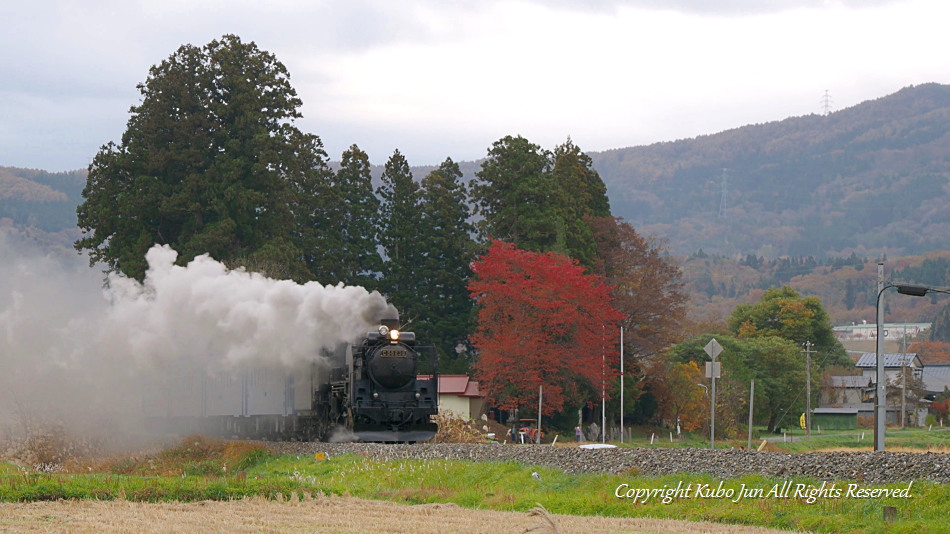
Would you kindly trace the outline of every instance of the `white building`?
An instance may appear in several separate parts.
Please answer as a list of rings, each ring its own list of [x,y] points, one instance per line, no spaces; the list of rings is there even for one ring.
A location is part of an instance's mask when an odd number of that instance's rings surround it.
[[[484,413],[485,397],[479,390],[479,384],[466,375],[439,375],[438,389],[439,393],[439,413],[451,413],[465,419],[477,419]]]
[[[923,332],[929,331],[931,327],[931,323],[882,323],[882,338],[885,340],[893,340],[910,339],[914,338]],[[861,323],[848,326],[839,326],[833,327],[833,333],[839,340],[848,341],[877,340],[877,325],[873,323]]]

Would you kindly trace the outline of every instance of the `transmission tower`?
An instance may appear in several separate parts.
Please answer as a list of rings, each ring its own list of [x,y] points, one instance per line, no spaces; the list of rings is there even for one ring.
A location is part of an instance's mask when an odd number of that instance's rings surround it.
[[[718,217],[720,218],[724,218],[726,213],[727,205],[727,195],[728,191],[727,174],[728,169],[723,168],[721,178],[721,198]]]
[[[825,115],[829,115],[831,111],[832,100],[830,96],[829,90],[826,89],[822,98],[821,101],[824,116]]]

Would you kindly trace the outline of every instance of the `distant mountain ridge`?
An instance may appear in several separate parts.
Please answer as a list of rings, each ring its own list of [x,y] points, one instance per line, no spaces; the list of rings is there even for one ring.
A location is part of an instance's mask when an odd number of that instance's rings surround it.
[[[905,88],[890,95],[826,115],[810,115],[742,127],[689,139],[600,152],[588,152],[607,187],[613,213],[631,222],[642,234],[662,237],[671,253],[685,256],[700,251],[730,257],[834,256],[897,257],[950,249],[950,85],[928,84]],[[76,213],[86,176],[86,170],[59,173],[0,167],[0,226],[20,229],[31,227],[50,233],[65,232],[75,235]],[[480,166],[478,162],[458,162],[468,181]],[[412,168],[415,178],[420,181],[434,166]],[[374,166],[373,173],[378,178],[383,166]]]
[[[894,94],[826,115],[812,115],[747,126],[696,138],[589,154],[607,186],[614,214],[624,217],[643,233],[665,238],[672,253],[685,255],[701,250],[728,256],[847,256],[854,252],[863,257],[912,255],[950,247],[950,85],[927,84],[900,90]]]
[[[0,237],[11,242],[21,242],[40,246],[47,249],[71,250],[73,241],[78,235],[76,208],[82,201],[82,191],[85,185],[87,172],[82,170],[59,173],[51,173],[41,170],[0,167]]]

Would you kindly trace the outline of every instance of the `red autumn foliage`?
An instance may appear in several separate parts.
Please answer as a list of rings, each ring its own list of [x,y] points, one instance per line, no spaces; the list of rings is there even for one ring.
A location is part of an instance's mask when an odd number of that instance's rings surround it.
[[[933,402],[932,406],[932,410],[936,415],[939,420],[945,420],[948,414],[948,399],[942,399]]]
[[[586,274],[576,261],[555,253],[540,253],[521,250],[507,242],[493,241],[486,254],[472,265],[474,275],[468,287],[478,306],[477,328],[471,339],[478,350],[478,359],[474,366],[478,380],[498,407],[504,409],[537,406],[539,386],[543,385],[543,413],[548,415],[560,412],[565,405],[579,406],[593,390],[599,394],[604,380],[609,388],[616,371],[609,362],[617,362],[617,340],[621,315],[611,304],[611,288],[598,276]]]

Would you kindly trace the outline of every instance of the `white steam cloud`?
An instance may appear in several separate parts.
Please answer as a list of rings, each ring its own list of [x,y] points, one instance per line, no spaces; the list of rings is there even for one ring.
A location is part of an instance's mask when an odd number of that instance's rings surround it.
[[[315,360],[321,349],[330,350],[342,343],[353,342],[368,331],[390,307],[379,293],[356,286],[324,286],[313,281],[302,285],[286,280],[276,280],[241,270],[231,270],[207,256],[197,257],[185,267],[174,265],[178,253],[166,246],[155,246],[146,254],[149,266],[144,284],[119,276],[111,276],[107,295],[113,304],[108,309],[101,334],[104,342],[127,341],[129,354],[144,363],[159,363],[184,357],[192,361],[205,361],[211,369],[245,363],[279,363],[287,365]]]
[[[166,246],[155,246],[146,254],[149,266],[144,284],[121,276],[110,276],[104,288],[99,271],[84,266],[79,258],[74,262],[42,256],[4,243],[0,235],[0,433],[16,425],[17,414],[40,412],[63,419],[142,414],[141,378],[155,379],[181,372],[182,366],[210,375],[244,366],[295,368],[300,364],[319,360],[321,351],[356,341],[385,316],[396,312],[383,296],[360,287],[276,280],[241,270],[231,270],[208,256],[197,257],[185,267],[174,265],[178,253]]]

